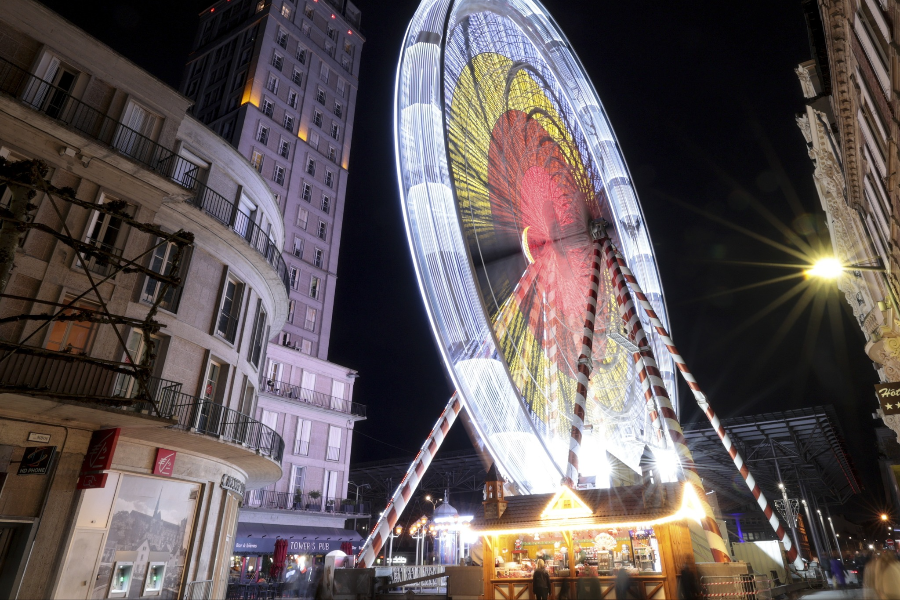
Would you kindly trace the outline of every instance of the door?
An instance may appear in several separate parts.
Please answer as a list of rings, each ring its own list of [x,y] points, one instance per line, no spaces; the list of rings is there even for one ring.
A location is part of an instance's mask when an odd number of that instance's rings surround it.
[[[13,591],[18,587],[30,543],[31,523],[0,522],[0,598],[10,598],[14,596]]]
[[[345,409],[345,404],[344,397],[345,383],[334,380],[332,382],[332,390],[331,409],[344,412],[350,412]]]
[[[113,145],[123,153],[145,163],[149,160],[153,145],[150,138],[156,126],[157,117],[138,104],[132,103],[124,126],[120,126]]]
[[[80,600],[88,598],[93,586],[91,585],[103,540],[105,534],[105,530],[80,530],[75,533],[60,581],[56,594],[56,598],[76,599]]]
[[[52,118],[57,119],[66,119],[65,109],[76,78],[76,74],[60,66],[51,82],[55,86],[50,89],[46,99],[42,108],[45,113]]]

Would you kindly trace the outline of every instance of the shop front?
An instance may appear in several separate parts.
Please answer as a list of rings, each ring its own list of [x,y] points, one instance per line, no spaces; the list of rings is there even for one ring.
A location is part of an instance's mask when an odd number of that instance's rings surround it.
[[[616,598],[616,581],[621,571],[627,572],[632,597],[652,599],[677,597],[677,577],[684,565],[695,563],[688,520],[698,521],[703,514],[694,488],[682,483],[576,491],[563,487],[555,494],[487,498],[481,513],[472,521],[472,531],[482,537],[485,599],[536,598],[532,585],[532,576],[539,560],[543,560],[551,579],[551,598],[578,598],[591,597]]]
[[[349,555],[356,553],[363,541],[360,535],[354,531],[337,528],[248,523],[241,522],[238,526],[232,559],[230,583],[245,583],[291,581],[295,578],[312,581],[325,563],[325,556],[337,549]],[[279,560],[277,549],[279,539],[285,540],[285,559],[280,569],[273,570]]]

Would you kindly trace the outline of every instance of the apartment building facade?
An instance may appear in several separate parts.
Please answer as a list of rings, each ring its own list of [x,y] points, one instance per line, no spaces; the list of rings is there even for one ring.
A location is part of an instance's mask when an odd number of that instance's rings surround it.
[[[898,154],[900,105],[900,54],[897,43],[900,32],[900,2],[894,0],[803,0],[813,58],[796,69],[806,101],[805,111],[796,117],[814,165],[814,179],[825,214],[835,256],[846,268],[837,281],[866,339],[865,352],[877,367],[881,382],[900,382],[900,287],[897,276],[900,265],[900,231],[897,212],[900,205],[900,158]],[[900,437],[900,414],[887,413],[879,406],[875,413]]]
[[[188,113],[191,101],[35,1],[8,0],[0,17],[0,156],[6,165],[41,160],[50,169],[36,187],[33,212],[15,250],[9,282],[0,293],[0,533],[5,553],[0,565],[0,596],[13,598],[224,597],[243,489],[268,485],[281,478],[284,441],[278,433],[254,418],[269,331],[279,331],[288,317],[288,272],[280,252],[285,236],[281,212],[265,179],[230,145]],[[22,186],[0,181],[0,202],[10,215]],[[137,364],[152,370],[146,386],[138,381]],[[159,283],[167,277],[179,277],[180,285]]]
[[[302,539],[320,539],[319,554],[344,542],[359,543],[359,536],[349,531],[341,533],[347,515],[358,515],[366,508],[346,502],[350,487],[348,476],[353,425],[365,417],[365,408],[352,401],[356,371],[327,361],[354,115],[358,86],[359,61],[364,39],[359,30],[360,11],[347,0],[222,0],[202,11],[193,50],[183,73],[182,92],[195,101],[194,115],[229,141],[270,184],[285,220],[284,259],[287,267],[290,299],[286,324],[270,340],[256,417],[289,441],[281,480],[271,486],[247,491],[236,546],[236,562],[243,576],[265,565],[274,548],[258,540],[282,537],[291,540],[291,555],[302,548]]]

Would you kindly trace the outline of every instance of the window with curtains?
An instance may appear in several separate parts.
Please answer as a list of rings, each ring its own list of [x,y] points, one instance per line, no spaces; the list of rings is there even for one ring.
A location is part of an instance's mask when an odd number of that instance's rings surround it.
[[[338,462],[340,458],[341,440],[342,431],[340,427],[330,425],[329,428],[326,453],[326,461]]]
[[[311,425],[311,421],[298,418],[297,421],[297,427],[295,435],[294,450],[293,454],[298,455],[307,456],[309,452]]]

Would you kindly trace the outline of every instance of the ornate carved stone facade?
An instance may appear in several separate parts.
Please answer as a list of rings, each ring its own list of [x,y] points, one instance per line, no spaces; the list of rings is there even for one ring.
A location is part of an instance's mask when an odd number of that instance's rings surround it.
[[[848,268],[837,282],[866,338],[865,352],[874,362],[882,381],[900,381],[900,287],[896,276],[900,263],[900,225],[897,218],[900,202],[900,161],[897,148],[900,82],[897,38],[900,33],[900,0],[803,0],[814,58],[795,69],[808,106],[797,118],[815,168],[814,179],[826,217],[835,256],[845,265],[857,265],[862,269]],[[900,417],[882,417],[887,425],[900,436]]]

